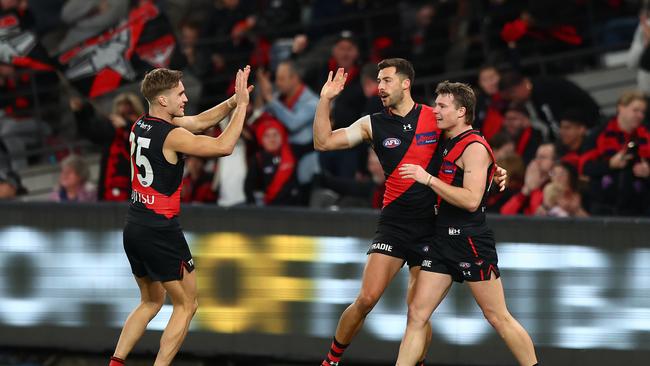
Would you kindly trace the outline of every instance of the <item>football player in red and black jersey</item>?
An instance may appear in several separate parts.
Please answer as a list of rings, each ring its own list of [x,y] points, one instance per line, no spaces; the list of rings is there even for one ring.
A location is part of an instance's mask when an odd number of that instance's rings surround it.
[[[251,88],[246,85],[251,68],[247,67],[237,72],[235,87],[235,95],[226,101],[196,116],[184,116],[184,107],[187,101],[181,72],[162,68],[153,70],[146,74],[141,85],[142,93],[149,103],[149,111],[134,123],[130,135],[130,152],[132,188],[131,201],[123,234],[124,248],[141,294],[141,302],[127,318],[109,366],[123,365],[126,358],[145,330],[148,323],[158,312],[163,304],[166,293],[170,296],[173,307],[171,318],[162,335],[160,346],[154,365],[159,366],[170,365],[186,336],[190,322],[197,308],[196,278],[192,256],[178,220],[183,169],[183,154],[205,157],[217,157],[231,154],[242,130]],[[229,114],[231,119],[228,126],[218,138],[194,134],[212,126]]]
[[[439,170],[437,176],[428,173],[421,165],[409,163],[399,166],[400,175],[408,181],[415,182],[434,191],[438,196],[435,243],[425,255],[413,292],[413,298],[409,306],[407,327],[400,349],[397,365],[416,365],[423,347],[427,346],[428,320],[435,309],[445,296],[454,281],[461,282],[466,281],[485,317],[497,331],[521,366],[537,365],[537,360],[532,340],[526,331],[508,311],[500,276],[493,232],[487,225],[485,214],[487,196],[496,168],[494,156],[489,145],[479,131],[472,129],[476,100],[472,87],[462,83],[446,82],[438,84],[435,111],[438,126],[444,133],[445,140],[441,144],[435,159]]]
[[[410,89],[414,79],[414,71],[410,62],[400,58],[382,60],[378,65],[378,90],[384,109],[380,112],[364,116],[347,127],[332,131],[330,113],[332,101],[344,88],[347,74],[341,67],[334,75],[331,71],[322,89],[314,121],[314,146],[319,151],[337,150],[351,148],[365,141],[370,142],[378,157],[386,176],[385,190],[382,208],[375,237],[369,248],[367,263],[363,274],[361,290],[357,298],[341,315],[327,358],[322,362],[322,366],[338,365],[344,351],[361,328],[365,318],[375,305],[390,282],[405,263],[409,266],[410,278],[407,302],[411,299],[411,289],[419,271],[425,253],[430,250],[435,232],[434,219],[435,193],[426,187],[400,178],[397,167],[406,163],[424,166],[430,171],[435,171],[433,159],[440,136],[440,130],[436,125],[436,114],[431,107],[413,102]],[[422,362],[424,351],[414,356]]]

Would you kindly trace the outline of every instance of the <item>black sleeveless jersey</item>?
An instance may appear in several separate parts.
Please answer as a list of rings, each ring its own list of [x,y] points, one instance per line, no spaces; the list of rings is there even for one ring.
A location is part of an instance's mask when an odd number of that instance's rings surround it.
[[[144,115],[135,122],[129,135],[132,189],[131,202],[126,220],[149,226],[158,226],[170,224],[172,219],[174,221],[180,210],[180,195],[184,161],[181,155],[176,164],[168,163],[163,154],[163,145],[167,136],[176,126],[164,120],[147,115]]]
[[[443,226],[455,228],[466,227],[480,227],[485,225],[485,209],[489,190],[496,168],[493,152],[484,137],[476,130],[468,130],[453,138],[443,141],[435,159],[440,162],[438,178],[444,182],[453,186],[462,187],[463,185],[464,170],[456,164],[457,160],[461,157],[465,150],[470,144],[479,143],[485,146],[493,162],[488,167],[485,189],[483,195],[479,208],[475,212],[470,212],[462,208],[450,204],[438,197],[438,217],[436,223],[439,227]]]
[[[383,168],[386,178],[386,188],[383,200],[382,215],[396,217],[412,219],[435,219],[435,193],[429,188],[410,179],[404,179],[399,174],[398,168],[403,164],[407,163],[420,165],[432,174],[438,170],[433,166],[434,162],[433,157],[437,147],[440,131],[436,123],[435,113],[432,108],[424,105],[415,104],[414,108],[404,117],[394,115],[387,109],[371,115],[372,143]]]

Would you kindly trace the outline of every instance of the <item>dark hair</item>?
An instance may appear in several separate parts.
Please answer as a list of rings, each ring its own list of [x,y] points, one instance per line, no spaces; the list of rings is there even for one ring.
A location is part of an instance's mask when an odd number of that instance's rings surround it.
[[[514,70],[510,70],[505,72],[501,73],[499,83],[499,87],[498,85],[500,91],[506,91],[514,87],[519,85],[524,82],[525,78],[520,72]]]
[[[574,166],[567,162],[563,161],[558,161],[555,165],[555,166],[559,166],[566,170],[568,174],[569,186],[570,189],[575,192],[578,192],[578,182],[579,184],[578,177],[578,172],[575,166]]]
[[[566,121],[575,124],[584,126],[588,128],[590,127],[591,123],[589,123],[586,114],[581,110],[577,108],[570,108],[565,111],[561,116],[560,121]]]
[[[493,148],[492,149],[496,150],[504,146],[509,143],[513,143],[511,136],[504,132],[498,132],[491,137],[489,141],[489,145]]]
[[[152,103],[156,96],[169,89],[176,87],[184,74],[180,71],[167,69],[165,68],[156,68],[156,69],[149,71],[144,77],[141,83],[141,91],[146,100],[150,103]]]
[[[507,107],[505,111],[507,113],[508,111],[512,111],[520,113],[529,118],[530,118],[530,114],[528,110],[524,104],[516,102],[511,102]]]
[[[402,58],[391,58],[380,61],[377,65],[377,71],[390,67],[396,67],[396,73],[404,76],[411,81],[411,86],[414,82],[415,72],[413,66],[410,61]]]
[[[291,73],[297,75],[302,81],[304,72],[302,68],[300,68],[296,62],[292,60],[288,59],[280,62],[276,68],[276,74],[279,67],[279,66],[283,64],[288,66]]]
[[[444,82],[439,83],[436,89],[436,95],[452,95],[454,98],[454,105],[458,108],[463,107],[466,109],[465,118],[466,123],[470,125],[473,123],[476,103],[476,97],[474,91],[468,84],[457,82],[442,81]]]

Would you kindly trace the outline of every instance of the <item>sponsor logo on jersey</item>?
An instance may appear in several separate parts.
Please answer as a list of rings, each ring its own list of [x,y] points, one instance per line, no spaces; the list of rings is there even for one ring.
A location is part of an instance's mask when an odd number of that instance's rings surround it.
[[[484,262],[484,260],[482,259],[478,259],[480,260],[476,260],[475,263],[477,266],[481,266]]]
[[[392,245],[391,245],[384,243],[373,243],[371,246],[371,250],[381,250],[389,252],[392,252]]]
[[[412,124],[404,124],[403,127],[403,131],[412,131],[413,129],[411,125]]]
[[[432,261],[430,260],[423,260],[422,265],[424,267],[431,268],[432,264]]]
[[[136,124],[137,125],[141,128],[147,130],[147,133],[152,127],[152,125],[148,124],[146,124],[143,120],[139,120]]]
[[[401,140],[397,138],[392,137],[390,138],[386,138],[382,143],[385,148],[389,148],[391,149],[396,147],[400,145],[401,144]]]
[[[139,192],[134,189],[132,193],[131,199],[133,203],[142,203],[146,205],[153,205],[155,202],[155,196]]]
[[[467,262],[460,262],[459,265],[460,268],[467,269],[471,267],[471,264]]]
[[[438,140],[438,136],[437,132],[433,131],[434,132],[428,132],[424,133],[416,134],[416,144],[419,145],[433,144],[437,142]]]
[[[447,161],[443,161],[442,163],[442,167],[443,173],[447,174],[451,174],[455,173],[456,167],[457,166],[453,163]]]
[[[448,234],[452,236],[459,235],[460,235],[461,231],[461,229],[450,227],[448,229]]]

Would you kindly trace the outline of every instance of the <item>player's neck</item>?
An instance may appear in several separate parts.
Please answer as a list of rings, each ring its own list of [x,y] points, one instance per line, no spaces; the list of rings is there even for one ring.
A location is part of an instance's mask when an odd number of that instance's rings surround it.
[[[456,125],[444,131],[447,138],[454,138],[459,135],[467,131],[472,129],[472,126],[467,124],[463,122],[461,122]]]
[[[397,115],[403,117],[410,112],[413,108],[415,104],[414,100],[409,96],[405,95],[402,101],[395,106],[390,108],[390,112],[395,115]]]
[[[150,108],[148,114],[153,117],[161,119],[168,122],[171,122],[172,116],[168,113],[163,110],[162,110],[155,108]]]

